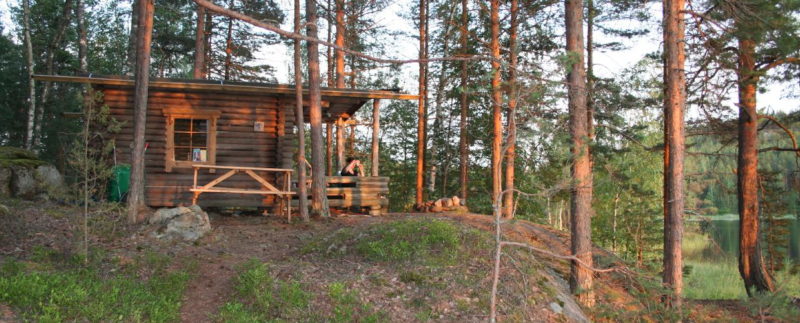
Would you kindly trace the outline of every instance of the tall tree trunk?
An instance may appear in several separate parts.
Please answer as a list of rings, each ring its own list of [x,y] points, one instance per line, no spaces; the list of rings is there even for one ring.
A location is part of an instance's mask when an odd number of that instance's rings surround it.
[[[209,57],[212,49],[211,44],[211,40],[213,33],[214,24],[213,23],[213,17],[212,13],[208,10],[206,10],[205,30],[204,41],[204,56],[206,59],[204,60],[203,71],[206,78],[207,78],[211,70]]]
[[[335,43],[337,46],[344,47],[344,43],[345,35],[344,0],[335,0],[335,12],[336,26]],[[345,161],[345,137],[344,139],[345,126],[339,118],[336,123],[336,135],[337,169],[341,169],[346,166]],[[343,51],[339,49],[335,49],[335,55],[336,88],[345,88],[345,59]]]
[[[78,69],[80,73],[88,73],[88,43],[86,26],[85,17],[85,10],[84,5],[82,0],[76,0],[75,10],[77,26],[78,26],[78,49],[79,67]]]
[[[518,63],[517,35],[518,23],[518,0],[511,0],[509,42],[509,83],[507,126],[508,132],[506,157],[505,180],[505,190],[508,192],[504,195],[503,210],[503,214],[505,218],[512,218],[514,215],[514,194],[515,166],[516,122],[515,118],[517,103],[517,99],[516,78],[517,74],[516,70]]]
[[[585,73],[582,23],[583,19],[583,8],[581,0],[565,0],[565,11],[566,49],[571,61],[571,67],[568,76],[568,87],[570,127],[572,142],[571,152],[573,161],[572,169],[571,216],[571,252],[587,266],[592,266],[591,222],[592,210],[592,175],[587,117],[586,77]],[[570,287],[573,293],[577,294],[580,302],[589,308],[594,305],[594,294],[592,288],[592,270],[573,260],[571,266]]]
[[[193,77],[196,79],[206,79],[205,64],[206,53],[205,46],[206,42],[205,38],[206,26],[205,28],[206,13],[206,9],[199,5],[196,11],[197,13],[195,43],[195,49],[193,73]]]
[[[587,120],[589,137],[593,140],[595,135],[594,130],[594,84],[593,61],[593,35],[595,14],[596,14],[593,0],[587,0],[587,26],[586,49],[587,83],[586,81],[587,91]]]
[[[145,133],[147,113],[150,60],[154,7],[154,0],[139,0],[139,18],[137,43],[134,102],[134,138],[131,156],[131,165],[130,192],[128,198],[129,213],[128,217],[129,223],[137,223],[143,219],[139,216],[139,209],[145,205],[144,167],[145,151]]]
[[[755,43],[752,39],[738,39],[739,47],[738,78],[739,86],[738,157],[737,178],[738,208],[740,216],[739,259],[739,270],[744,282],[748,295],[752,296],[754,291],[774,291],[775,287],[771,276],[767,271],[761,252],[759,234],[758,168],[758,123],[756,97],[757,85],[759,77],[755,68]]]
[[[230,80],[230,71],[232,63],[233,41],[233,18],[228,17],[228,20],[226,42],[226,47],[225,51],[226,53],[224,67],[224,80]],[[229,8],[233,11],[233,1],[229,1]]]
[[[439,173],[442,178],[441,185],[442,189],[439,196],[447,196],[445,190],[447,183],[445,178],[447,173],[448,159],[446,155],[447,146],[445,119],[446,108],[443,102],[446,98],[445,87],[449,80],[450,75],[447,72],[447,61],[439,62],[440,68],[436,84],[436,89],[434,98],[435,110],[435,117],[432,132],[432,141],[431,152],[432,156],[438,156]],[[456,6],[451,6],[445,14],[446,16],[442,18],[444,24],[441,39],[442,48],[440,54],[445,57],[450,56],[450,44],[449,40],[451,32],[451,27],[457,25],[453,18]],[[433,192],[436,188],[433,188],[429,191]],[[430,180],[435,183],[435,178]]]
[[[344,0],[335,0],[335,17],[336,25],[335,44],[340,47],[344,47],[344,42],[346,30],[345,29],[344,6]],[[339,49],[335,49],[335,55],[336,88],[345,88],[345,74],[344,70],[345,66],[345,60],[343,51]]]
[[[684,193],[684,114],[686,97],[684,68],[685,54],[684,44],[685,28],[683,17],[684,0],[664,0],[664,50],[665,54],[664,75],[665,90],[664,103],[664,122],[665,140],[664,167],[664,233],[663,282],[666,287],[672,290],[674,297],[667,297],[666,301],[679,308],[681,304],[682,280],[682,254],[681,245],[683,229]]]
[[[492,71],[491,87],[492,95],[492,112],[493,122],[492,157],[491,163],[492,181],[492,194],[491,199],[493,204],[502,204],[502,197],[498,195],[502,192],[502,144],[503,134],[502,111],[501,74],[500,67],[499,28],[499,0],[490,0],[490,7],[491,40],[489,48],[492,59],[491,63]]]
[[[28,115],[25,144],[25,148],[29,150],[33,148],[34,138],[34,129],[36,109],[36,94],[35,83],[33,78],[34,72],[34,62],[31,37],[30,32],[30,0],[23,0],[23,18],[24,38],[26,50],[26,55],[28,78],[29,95],[27,99],[29,108],[28,109]]]
[[[55,74],[55,69],[54,62],[55,52],[59,49],[71,19],[72,7],[73,3],[72,0],[66,0],[64,4],[62,15],[57,26],[57,31],[55,35],[48,45],[45,63],[46,74],[51,75]],[[38,105],[39,111],[36,115],[36,120],[34,126],[34,138],[33,149],[36,150],[40,147],[43,135],[42,128],[45,112],[49,99],[50,94],[53,84],[46,81],[43,85],[40,105]]]
[[[461,79],[460,84],[461,88],[460,105],[459,136],[460,172],[459,180],[460,184],[460,196],[462,200],[466,201],[468,193],[468,169],[469,155],[467,131],[469,100],[467,89],[468,75],[468,65],[467,61],[461,61]],[[461,0],[461,10],[460,43],[462,54],[466,56],[468,52],[468,4],[468,0]]]
[[[427,0],[420,0],[419,17],[419,47],[420,49],[419,56],[421,60],[419,64],[419,90],[418,113],[418,134],[417,151],[415,201],[417,206],[421,206],[424,200],[424,184],[426,137],[427,113],[426,107],[427,95],[427,62],[423,60],[427,59],[427,37],[428,33],[427,26],[427,22],[428,18],[427,13],[428,4]]]
[[[319,47],[317,42],[306,42],[308,59],[309,106],[309,114],[311,129],[312,161],[311,214],[315,216],[325,217],[329,217],[329,211],[328,202],[326,194],[326,186],[322,131],[321,92],[320,68],[319,63]],[[307,37],[316,38],[318,35],[317,26],[318,19],[317,15],[316,0],[306,0]]]
[[[300,40],[295,39],[293,44],[294,56],[294,65],[295,97],[296,103],[295,107],[298,142],[297,169],[298,167],[298,183],[297,188],[299,211],[300,215],[304,222],[309,222],[308,205],[306,187],[306,170],[305,147],[305,134],[303,104],[303,91],[301,66],[301,49]],[[300,35],[301,29],[300,0],[294,0],[294,32]]]
[[[131,14],[130,29],[128,41],[127,64],[127,70],[126,75],[133,75],[135,71],[136,65],[137,41],[138,34],[139,14],[139,0],[133,0],[131,7]]]
[[[333,56],[333,50],[331,46],[327,46],[327,52],[326,56],[327,64],[327,86],[333,88],[336,82],[335,71],[335,64]],[[327,0],[327,7],[328,9],[326,13],[327,21],[327,41],[329,44],[332,40],[333,34],[333,25],[335,24],[332,15],[331,6],[332,8],[332,0]],[[331,159],[328,159],[329,164]],[[330,165],[327,166],[330,168]]]
[[[336,122],[336,148],[338,165],[337,170],[340,170],[346,166],[345,155],[345,129],[346,125],[344,124],[343,119],[339,117]]]
[[[380,122],[380,99],[373,99],[373,113],[371,153],[371,176],[379,176],[379,144]]]

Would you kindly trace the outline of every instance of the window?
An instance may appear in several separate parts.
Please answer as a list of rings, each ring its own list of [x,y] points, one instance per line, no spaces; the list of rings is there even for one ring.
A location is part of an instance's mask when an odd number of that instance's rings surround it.
[[[164,113],[167,121],[165,159],[165,169],[168,173],[175,167],[190,167],[194,164],[215,164],[216,142],[216,122],[219,115],[218,111],[194,109],[165,109]]]
[[[207,160],[209,119],[181,118],[176,118],[174,121],[174,157],[176,161],[206,162]]]

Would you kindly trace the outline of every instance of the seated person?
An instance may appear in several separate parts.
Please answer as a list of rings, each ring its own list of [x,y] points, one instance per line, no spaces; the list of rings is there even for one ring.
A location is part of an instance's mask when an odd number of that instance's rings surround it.
[[[360,161],[351,156],[346,159],[347,165],[340,171],[340,176],[364,176],[363,167]]]

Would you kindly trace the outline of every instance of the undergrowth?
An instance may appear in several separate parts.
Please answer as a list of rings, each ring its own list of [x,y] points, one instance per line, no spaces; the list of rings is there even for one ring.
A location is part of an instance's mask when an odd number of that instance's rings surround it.
[[[716,300],[731,299],[744,300],[748,298],[739,272],[736,258],[727,254],[710,238],[702,234],[689,231],[685,236],[683,243],[683,249],[685,264],[685,282],[684,297],[690,299]],[[772,273],[780,293],[793,297],[800,297],[800,275],[791,271],[792,266],[787,264],[786,269]]]
[[[489,281],[486,274],[491,274],[494,244],[492,236],[488,233],[453,220],[428,217],[416,217],[376,223],[366,226],[341,229],[328,236],[316,239],[305,246],[303,251],[308,254],[322,255],[324,260],[349,258],[347,262],[362,263],[385,274],[381,277],[371,276],[367,278],[376,290],[380,290],[384,298],[381,302],[393,303],[395,299],[400,300],[404,309],[413,312],[418,321],[440,320],[457,316],[470,318],[486,316],[489,306]],[[504,251],[501,280],[498,292],[498,314],[510,321],[530,321],[554,299],[555,294],[550,283],[544,277],[543,267],[528,250],[520,248],[509,248]],[[388,281],[398,281],[398,285]]]
[[[490,245],[487,234],[475,229],[458,226],[447,220],[425,218],[409,219],[377,224],[368,228],[348,229],[339,230],[334,235],[312,242],[305,247],[304,252],[318,252],[331,256],[339,256],[350,252],[374,262],[401,262],[414,261],[421,262],[431,265],[445,265],[452,264],[461,258],[469,256],[471,250],[487,249]]]
[[[41,250],[28,262],[6,261],[0,269],[0,302],[14,307],[23,320],[41,322],[85,321],[94,322],[169,322],[178,320],[183,291],[190,276],[186,271],[166,271],[166,265],[155,267],[143,260],[149,271],[147,279],[137,275],[143,268],[131,268],[109,272],[102,272],[98,270],[106,260],[101,256],[94,256],[89,265],[84,265],[83,257],[75,256],[64,256],[52,251]]]
[[[312,311],[311,304],[317,297],[308,287],[296,280],[283,280],[275,278],[267,265],[256,260],[252,260],[241,266],[235,281],[236,299],[223,305],[217,317],[220,322],[371,322],[380,322],[385,321],[384,314],[372,309],[370,305],[361,302],[356,292],[348,289],[343,283],[337,282],[329,284],[327,293],[324,297],[331,305],[331,309],[326,312],[314,307]]]

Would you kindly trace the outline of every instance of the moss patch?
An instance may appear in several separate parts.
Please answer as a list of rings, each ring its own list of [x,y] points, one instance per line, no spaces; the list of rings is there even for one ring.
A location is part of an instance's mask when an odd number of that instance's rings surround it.
[[[46,164],[44,161],[39,160],[37,156],[32,152],[20,148],[12,147],[0,147],[0,167],[20,166],[28,168],[34,168]]]

